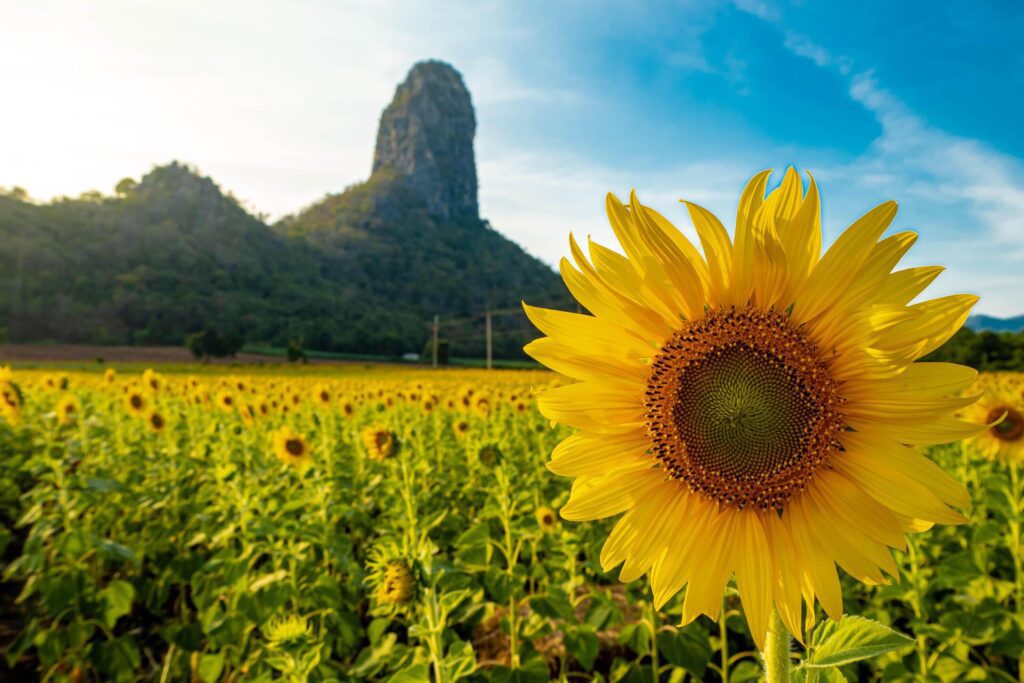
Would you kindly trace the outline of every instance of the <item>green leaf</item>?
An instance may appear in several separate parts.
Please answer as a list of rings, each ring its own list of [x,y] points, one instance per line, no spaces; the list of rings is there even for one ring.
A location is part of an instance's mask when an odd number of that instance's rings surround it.
[[[443,662],[443,666],[446,672],[446,680],[455,682],[472,674],[477,665],[475,653],[471,643],[463,641],[459,641],[450,645],[446,656]]]
[[[711,648],[707,631],[699,624],[695,622],[682,629],[661,631],[658,635],[658,650],[665,660],[676,666],[683,668],[699,679],[703,677],[708,664],[713,654]]]
[[[599,652],[600,642],[595,633],[587,627],[565,632],[565,645],[568,653],[577,660],[584,670],[590,671]]]
[[[389,683],[429,683],[430,679],[429,668],[427,664],[423,663],[419,663],[407,667],[397,672],[389,679]]]
[[[532,596],[529,601],[532,609],[539,614],[550,619],[562,619],[568,621],[574,621],[574,608],[567,595],[550,590],[547,594],[543,594]]]
[[[251,592],[257,592],[263,588],[286,578],[290,575],[287,570],[278,570],[278,571],[267,574],[251,582],[249,587]]]
[[[535,657],[525,661],[518,669],[512,669],[502,666],[496,666],[491,669],[490,674],[492,683],[545,683],[551,680],[550,673],[547,663],[541,658]]]
[[[219,679],[223,670],[224,660],[224,652],[209,654],[202,654],[199,659],[199,675],[203,683],[216,683]]]
[[[105,603],[104,614],[104,620],[108,627],[113,628],[119,618],[130,612],[135,593],[134,585],[124,580],[113,580],[99,594]]]
[[[859,616],[844,616],[838,623],[830,620],[823,623],[816,629],[812,637],[813,647],[805,666],[809,668],[822,668],[835,667],[870,658],[911,645],[914,641],[882,624]]]

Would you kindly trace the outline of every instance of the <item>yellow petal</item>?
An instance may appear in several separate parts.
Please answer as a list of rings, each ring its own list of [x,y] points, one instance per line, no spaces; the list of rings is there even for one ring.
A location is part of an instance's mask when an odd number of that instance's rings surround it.
[[[602,475],[612,471],[624,469],[640,469],[654,464],[654,458],[647,452],[650,446],[649,440],[641,430],[619,435],[596,435],[580,432],[567,437],[554,448],[551,459],[547,464],[547,468],[555,474],[569,477]]]
[[[574,521],[588,521],[616,515],[633,507],[637,502],[646,498],[658,486],[663,484],[666,475],[659,469],[646,469],[638,471],[614,472],[598,477],[580,477],[575,481],[571,490],[569,502],[560,510],[560,514],[564,519]]]

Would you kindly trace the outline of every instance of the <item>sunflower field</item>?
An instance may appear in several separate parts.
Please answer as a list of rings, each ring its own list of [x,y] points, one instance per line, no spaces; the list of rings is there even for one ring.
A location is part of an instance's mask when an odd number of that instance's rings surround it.
[[[717,622],[703,616],[681,627],[682,594],[655,610],[647,580],[622,583],[617,570],[603,571],[598,557],[614,520],[580,524],[559,519],[571,485],[544,468],[555,445],[571,431],[540,416],[533,394],[558,382],[554,374],[538,371],[427,371],[383,367],[279,372],[170,368],[162,372],[4,370],[0,441],[0,545],[5,561],[0,622],[7,668],[3,680],[92,681],[631,681],[755,681],[763,674],[735,588],[727,588]],[[842,577],[845,618],[837,622],[813,613],[804,641],[793,652],[798,680],[1021,681],[1024,650],[1020,533],[1022,488],[1018,474],[1020,424],[1004,421],[971,443],[930,448],[926,454],[967,485],[972,497],[968,525],[942,526],[911,536],[904,551],[894,551],[899,579],[874,587]],[[988,374],[981,381],[1002,402],[1021,404],[1020,377]]]

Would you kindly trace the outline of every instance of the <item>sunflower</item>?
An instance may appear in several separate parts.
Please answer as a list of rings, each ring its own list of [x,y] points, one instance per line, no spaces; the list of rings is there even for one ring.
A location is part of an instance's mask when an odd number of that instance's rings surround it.
[[[152,369],[148,369],[144,371],[142,378],[143,384],[150,391],[154,393],[158,393],[163,385],[163,379],[157,372]]]
[[[374,425],[363,429],[361,436],[369,458],[378,461],[382,461],[393,455],[396,445],[395,435],[390,431],[384,427],[379,425]]]
[[[77,399],[72,395],[65,395],[58,400],[55,409],[58,424],[62,426],[67,426],[72,424],[80,411],[80,407]]]
[[[472,410],[481,417],[487,417],[491,410],[492,405],[489,397],[485,395],[480,394],[472,397]]]
[[[103,376],[105,383],[109,384],[113,384],[116,380],[117,374],[115,368],[107,368],[105,371]]]
[[[350,400],[346,399],[341,402],[340,407],[342,414],[349,418],[355,411],[354,403]]]
[[[963,413],[966,420],[992,425],[971,439],[970,443],[988,458],[1007,462],[1024,463],[1024,398],[1021,393],[1020,386],[1013,383],[1006,377],[995,375],[986,377],[977,384],[982,393],[982,398]]]
[[[9,371],[5,372],[0,371],[0,413],[10,426],[15,426],[20,423],[23,400],[20,388],[11,379],[11,374]]]
[[[496,444],[490,443],[480,447],[477,452],[477,457],[480,462],[487,466],[491,466],[502,461],[503,455],[499,447]]]
[[[302,435],[292,431],[286,424],[273,433],[273,453],[283,463],[302,471],[308,468],[312,463],[309,446],[306,440]]]
[[[741,195],[734,241],[711,212],[687,202],[704,255],[666,219],[631,196],[627,206],[609,194],[606,212],[625,255],[591,242],[588,257],[570,235],[575,267],[563,258],[560,271],[573,296],[592,316],[524,306],[531,320],[547,336],[526,346],[528,354],[574,382],[542,392],[537,403],[545,417],[580,430],[557,445],[548,466],[554,473],[576,478],[562,518],[587,521],[621,514],[599,557],[606,570],[621,564],[623,582],[649,574],[657,609],[686,585],[681,621],[687,623],[702,613],[717,619],[724,585],[734,576],[752,635],[762,649],[774,607],[790,632],[801,637],[803,604],[812,623],[816,599],[834,620],[843,614],[836,564],[861,581],[877,584],[898,573],[889,548],[905,548],[905,533],[966,521],[954,508],[968,505],[966,489],[910,446],[951,442],[975,434],[979,428],[951,415],[976,399],[961,396],[977,372],[951,363],[914,363],[949,338],[962,325],[977,297],[957,295],[910,304],[942,270],[932,266],[890,272],[917,238],[911,231],[880,239],[897,213],[894,202],[883,203],[854,222],[821,257],[820,199],[813,177],[805,193],[799,174],[790,168],[780,186],[766,196],[769,171],[756,175]]]
[[[325,406],[330,405],[332,398],[331,390],[324,384],[319,384],[314,390],[313,395],[317,403]]]
[[[148,403],[147,399],[143,393],[137,389],[133,388],[126,392],[125,397],[125,406],[127,411],[131,414],[137,416],[143,415],[146,411]]]
[[[453,422],[452,427],[453,432],[457,438],[461,440],[469,434],[471,426],[468,420],[464,419],[459,419]]]
[[[535,511],[535,517],[542,530],[546,532],[551,531],[557,528],[558,522],[556,513],[550,507],[544,506],[540,506]]]
[[[386,603],[405,603],[411,600],[415,593],[416,583],[411,570],[403,560],[393,560],[384,568],[382,579],[377,588],[376,596],[379,602]]]
[[[163,415],[158,411],[155,410],[150,412],[146,419],[147,427],[154,433],[162,433],[166,428],[167,422]]]
[[[309,624],[306,618],[299,615],[287,615],[289,616],[275,618],[262,628],[263,634],[271,648],[277,649],[294,647],[308,644],[312,639],[313,635]]]
[[[217,395],[216,402],[217,406],[224,412],[234,412],[236,402],[232,393],[228,391],[220,391]]]
[[[244,425],[248,427],[252,426],[255,422],[257,414],[256,409],[251,405],[247,403],[240,403],[238,407],[238,411]]]

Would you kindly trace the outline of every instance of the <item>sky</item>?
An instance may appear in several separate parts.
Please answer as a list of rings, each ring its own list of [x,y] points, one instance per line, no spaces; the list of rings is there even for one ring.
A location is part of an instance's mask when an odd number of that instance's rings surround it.
[[[482,214],[499,230],[551,265],[567,254],[568,232],[607,244],[614,242],[603,212],[606,192],[626,195],[631,189],[693,237],[680,197],[703,204],[731,226],[745,180],[769,167],[778,182],[789,165],[813,173],[822,193],[826,243],[868,209],[891,198],[901,205],[892,230],[915,229],[921,237],[903,265],[940,264],[948,268],[928,293],[974,292],[983,297],[974,311],[1002,316],[1024,314],[1024,49],[1024,5],[1017,2],[771,2],[764,0],[653,2],[544,1],[408,2],[403,0],[194,2],[5,0],[0,9],[0,186],[22,186],[38,201],[95,189],[109,193],[121,177],[140,177],[155,165],[177,160],[193,165],[257,212],[278,219],[369,176],[378,117],[414,62],[431,57],[450,62],[463,74],[478,114],[476,145]]]

